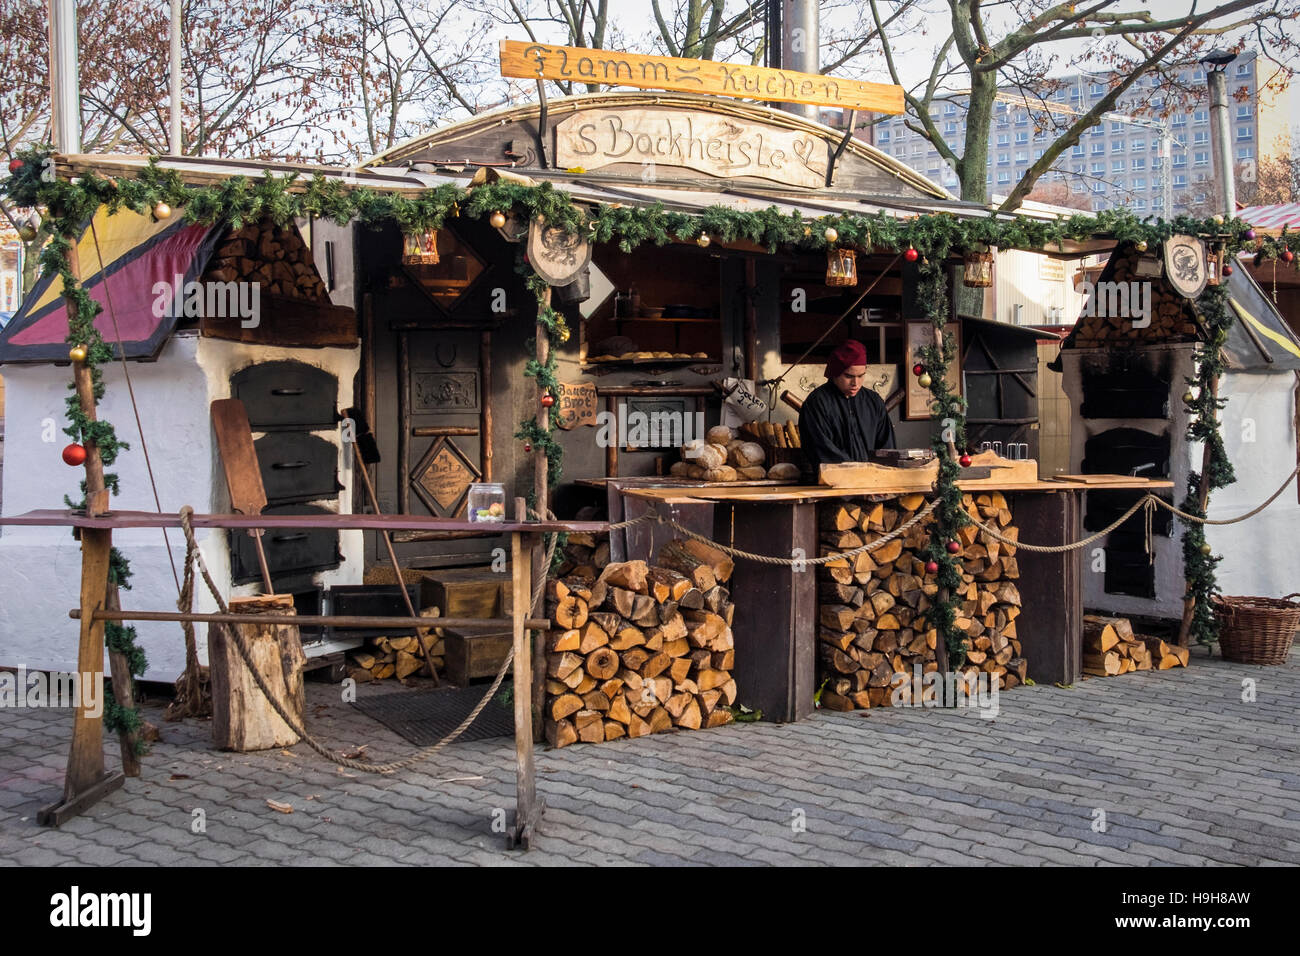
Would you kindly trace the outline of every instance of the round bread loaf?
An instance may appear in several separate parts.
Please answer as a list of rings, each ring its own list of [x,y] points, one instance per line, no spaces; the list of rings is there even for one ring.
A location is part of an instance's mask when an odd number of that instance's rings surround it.
[[[737,470],[725,464],[720,466],[706,471],[704,475],[705,480],[716,482],[728,482],[737,480],[738,477]]]
[[[771,479],[792,481],[797,480],[800,476],[800,472],[798,466],[792,463],[785,462],[775,464],[770,467],[767,472],[767,477]]]
[[[719,425],[709,429],[707,433],[707,442],[712,443],[719,444],[724,446],[733,439],[737,437],[735,432],[728,426]]]
[[[748,480],[763,480],[766,476],[766,471],[762,465],[756,465],[752,466],[737,468],[737,472],[740,478]]]
[[[729,463],[738,468],[743,468],[762,464],[765,459],[765,452],[761,445],[753,442],[743,442],[731,448],[729,456]]]

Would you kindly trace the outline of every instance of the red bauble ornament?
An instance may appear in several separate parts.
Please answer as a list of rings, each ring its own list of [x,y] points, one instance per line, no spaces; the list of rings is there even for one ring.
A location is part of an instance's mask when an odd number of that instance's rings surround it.
[[[959,461],[961,467],[969,467],[972,460],[970,454],[964,454],[960,456]]]
[[[924,366],[919,363],[914,365],[912,370],[914,375],[919,376],[924,373]]]
[[[526,452],[532,452],[532,447],[531,443],[525,443],[522,449]]]
[[[1289,263],[1294,260],[1294,253],[1290,249],[1286,249],[1282,252],[1281,257],[1282,261]]]
[[[16,158],[9,161],[8,168],[10,173],[15,174],[23,167],[24,163],[22,160]]]
[[[934,574],[938,572],[939,566],[936,561],[931,560],[926,563],[925,568],[927,574]]]
[[[1232,274],[1234,270],[1233,266],[1229,264],[1224,264],[1222,268],[1222,275],[1227,276]]]
[[[916,262],[919,258],[919,252],[913,247],[909,246],[909,248],[905,251],[904,256],[907,262],[911,263]]]
[[[552,407],[555,403],[555,397],[549,393],[544,393],[540,399],[541,405],[548,408]]]
[[[961,550],[961,544],[957,541],[954,540],[947,543],[947,551],[952,554],[958,554]]]
[[[73,443],[66,446],[62,452],[62,458],[65,463],[70,466],[77,466],[81,465],[85,462],[87,455],[85,447],[77,443]]]

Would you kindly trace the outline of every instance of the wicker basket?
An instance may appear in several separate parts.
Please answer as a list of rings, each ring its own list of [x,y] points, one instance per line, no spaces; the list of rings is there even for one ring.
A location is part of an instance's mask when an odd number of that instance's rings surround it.
[[[1224,659],[1246,664],[1279,665],[1286,662],[1297,629],[1300,625],[1300,602],[1292,601],[1300,593],[1289,595],[1282,599],[1258,597],[1228,596],[1214,596],[1213,608],[1220,625],[1219,645]]]

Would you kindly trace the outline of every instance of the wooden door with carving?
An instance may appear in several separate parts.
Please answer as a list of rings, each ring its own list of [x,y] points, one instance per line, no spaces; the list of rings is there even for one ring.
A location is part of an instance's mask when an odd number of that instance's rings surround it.
[[[490,420],[485,404],[491,392],[485,373],[489,335],[473,329],[401,330],[397,337],[399,380],[398,503],[401,513],[451,518],[466,516],[469,484],[487,479],[490,471],[490,442],[484,434]],[[409,532],[394,537],[403,544],[453,539],[456,545],[445,549],[419,548],[418,553],[454,553],[460,557],[487,550],[492,539],[454,538],[450,535]]]

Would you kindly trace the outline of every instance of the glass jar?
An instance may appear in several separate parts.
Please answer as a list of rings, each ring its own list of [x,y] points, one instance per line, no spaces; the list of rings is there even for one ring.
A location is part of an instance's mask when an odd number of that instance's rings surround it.
[[[469,488],[468,497],[468,509],[469,519],[473,522],[505,522],[505,496],[503,484],[497,483],[472,483]]]

